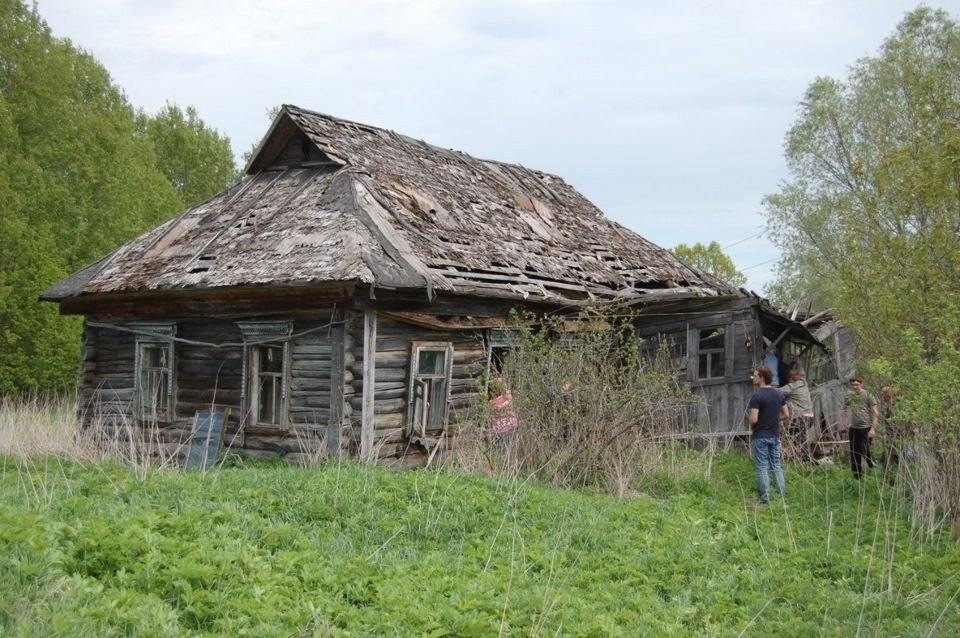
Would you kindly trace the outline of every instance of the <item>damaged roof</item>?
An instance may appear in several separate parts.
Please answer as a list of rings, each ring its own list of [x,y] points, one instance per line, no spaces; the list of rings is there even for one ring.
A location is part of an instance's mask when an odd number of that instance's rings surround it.
[[[520,166],[478,159],[464,153],[440,148],[393,132],[286,105],[281,110],[238,184],[120,247],[114,253],[49,288],[41,298],[54,301],[82,295],[132,292],[262,286],[297,286],[346,281],[386,289],[424,289],[431,298],[439,292],[567,304],[619,298],[630,300],[738,295],[738,291],[710,275],[690,267],[665,250],[607,218],[592,203],[558,177]]]

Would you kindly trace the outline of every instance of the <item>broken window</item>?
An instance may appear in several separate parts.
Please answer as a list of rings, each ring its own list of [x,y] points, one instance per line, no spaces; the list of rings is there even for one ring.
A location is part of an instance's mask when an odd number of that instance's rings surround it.
[[[244,411],[251,425],[266,427],[282,428],[286,425],[287,415],[287,380],[291,324],[287,322],[244,322],[238,324],[243,334],[245,346],[244,361]]]
[[[511,350],[523,341],[520,331],[509,329],[490,329],[487,338],[487,380],[502,376],[505,371],[507,358]]]
[[[726,328],[720,326],[699,329],[698,356],[698,379],[704,379],[720,378],[725,376]]]
[[[136,333],[135,360],[135,401],[139,418],[145,423],[169,423],[173,416],[173,383],[174,379],[173,366],[175,324],[137,324],[132,326]]]
[[[641,362],[645,364],[652,364],[658,361],[658,357],[669,365],[670,369],[683,372],[686,368],[687,352],[686,336],[685,332],[673,332],[647,336],[642,341],[640,351]]]
[[[429,431],[442,430],[446,422],[452,371],[453,349],[451,343],[413,343],[410,372],[408,423],[408,434],[426,436]]]

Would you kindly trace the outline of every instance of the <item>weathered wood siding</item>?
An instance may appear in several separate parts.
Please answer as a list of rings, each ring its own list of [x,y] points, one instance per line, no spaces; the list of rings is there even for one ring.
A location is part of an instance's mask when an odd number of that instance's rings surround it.
[[[425,451],[419,447],[410,445],[406,432],[411,351],[413,342],[451,343],[453,347],[453,365],[450,391],[448,423],[456,423],[460,412],[471,405],[477,397],[478,378],[485,371],[486,361],[482,330],[452,331],[435,330],[407,324],[384,317],[381,313],[377,320],[374,376],[375,380],[373,454],[384,463],[403,458],[407,464],[415,465],[424,461]],[[362,313],[354,313],[347,330],[352,336],[352,356],[347,367],[352,383],[347,389],[352,424],[350,449],[355,456],[360,447],[363,380],[364,333]]]
[[[83,357],[79,391],[81,417],[85,426],[122,427],[132,423],[134,419],[133,411],[135,342],[133,334],[102,328],[97,328],[87,325],[84,329]]]
[[[713,433],[740,432],[748,429],[745,420],[746,406],[752,391],[752,385],[749,375],[755,361],[759,332],[754,311],[739,302],[726,307],[721,306],[705,312],[680,313],[659,317],[641,317],[637,323],[637,334],[644,337],[662,334],[680,334],[686,337],[686,364],[684,376],[700,399],[694,412],[690,416],[691,426],[696,432]],[[725,351],[724,374],[721,378],[698,379],[699,331],[711,327],[723,327],[725,331]],[[750,348],[746,347],[749,336]]]
[[[352,386],[352,378],[343,365],[352,358],[344,350],[349,343],[342,326],[331,322],[333,314],[293,319],[286,389],[288,396],[288,420],[286,428],[249,427],[245,423],[243,393],[244,352],[242,334],[234,320],[166,320],[178,325],[174,350],[174,418],[159,427],[161,442],[176,446],[189,438],[195,412],[215,406],[231,409],[225,433],[226,445],[264,456],[303,454],[314,456],[340,452],[342,427],[351,410],[344,404],[344,397]],[[89,326],[85,328],[80,398],[86,424],[141,428],[134,411],[136,336],[122,325],[112,329]],[[269,321],[284,321],[272,316]]]

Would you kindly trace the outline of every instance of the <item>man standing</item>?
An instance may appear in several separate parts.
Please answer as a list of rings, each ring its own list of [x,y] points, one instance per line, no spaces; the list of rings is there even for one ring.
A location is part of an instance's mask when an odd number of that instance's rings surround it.
[[[852,470],[857,479],[861,479],[864,465],[872,465],[872,459],[869,451],[870,441],[875,437],[879,413],[877,401],[874,397],[864,390],[862,377],[855,377],[850,380],[850,391],[846,397],[844,413],[849,427],[849,444]]]
[[[785,399],[789,412],[789,431],[792,441],[801,461],[808,461],[812,459],[812,450],[816,440],[813,430],[814,419],[813,404],[809,390],[799,370],[792,369],[787,376],[788,383],[778,388]]]
[[[781,464],[780,425],[781,418],[786,418],[788,414],[783,395],[775,388],[771,386],[773,375],[769,368],[761,365],[753,369],[752,382],[757,389],[750,399],[748,406],[748,413],[752,431],[752,451],[755,463],[760,503],[765,504],[769,502],[769,485],[768,468],[772,469],[775,488],[784,497],[786,493],[786,486]]]

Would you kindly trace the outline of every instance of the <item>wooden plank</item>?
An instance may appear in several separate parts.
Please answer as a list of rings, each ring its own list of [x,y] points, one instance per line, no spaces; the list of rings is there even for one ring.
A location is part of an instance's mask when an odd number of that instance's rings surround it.
[[[341,440],[344,417],[345,354],[346,346],[346,336],[344,326],[338,322],[331,335],[331,367],[330,390],[330,411],[328,423],[327,444],[328,453],[335,458],[342,456],[345,447]],[[334,315],[334,319],[343,319],[343,313],[339,311]]]
[[[375,310],[366,310],[364,314],[362,389],[360,458],[367,461],[373,461],[375,382],[376,360],[377,315]]]

